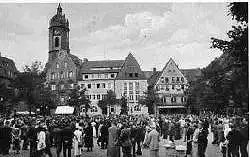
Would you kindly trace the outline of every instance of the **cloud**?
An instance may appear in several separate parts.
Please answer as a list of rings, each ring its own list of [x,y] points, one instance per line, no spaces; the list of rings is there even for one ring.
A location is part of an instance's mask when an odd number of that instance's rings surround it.
[[[71,53],[83,58],[89,58],[89,60],[110,59],[124,59],[131,50],[145,71],[154,68],[152,67],[162,68],[166,63],[170,57],[174,58],[182,68],[203,67],[207,65],[213,58],[221,55],[210,48],[210,38],[214,37],[226,39],[226,33],[231,27],[231,18],[226,16],[226,3],[165,3],[159,5],[131,4],[127,5],[123,4],[81,4],[83,5],[68,4],[62,5],[66,15],[70,22],[70,45]],[[19,68],[37,58],[46,62],[48,57],[48,20],[55,14],[55,10],[56,5],[52,4],[0,4],[0,46],[10,57],[15,59]]]
[[[181,62],[178,62],[183,65],[183,68],[201,67],[205,66],[216,57],[222,54],[217,51],[210,49],[210,38],[215,36],[223,38],[230,25],[230,21],[225,16],[224,7],[225,9],[226,4],[205,4],[195,3],[181,4],[173,4],[171,9],[166,11],[159,15],[152,12],[146,11],[126,14],[122,23],[104,28],[91,33],[86,36],[81,38],[80,41],[91,43],[85,50],[85,54],[91,58],[115,58],[123,59],[131,50],[137,56],[142,64],[143,69],[152,69],[152,67],[157,67],[159,68],[165,65],[169,58],[172,57]],[[91,57],[91,54],[95,54],[100,57]],[[216,21],[224,21],[218,23]]]

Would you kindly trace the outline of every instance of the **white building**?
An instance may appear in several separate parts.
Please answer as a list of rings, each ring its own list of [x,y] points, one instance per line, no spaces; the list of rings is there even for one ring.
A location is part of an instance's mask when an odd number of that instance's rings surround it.
[[[127,99],[129,110],[129,114],[142,114],[147,113],[147,107],[142,107],[138,102],[139,97],[143,95],[144,91],[146,91],[147,87],[147,80],[142,72],[138,63],[131,53],[123,60],[116,60],[94,61],[89,61],[85,59],[81,67],[80,73],[80,77],[78,81],[78,85],[82,88],[81,89],[85,88],[87,89],[86,93],[91,101],[90,110],[87,112],[91,115],[102,114],[101,110],[98,106],[98,101],[103,99],[107,93],[108,90],[112,90],[116,94],[116,98],[119,99],[124,95]],[[115,114],[120,114],[120,105],[115,105],[108,108],[108,113]]]

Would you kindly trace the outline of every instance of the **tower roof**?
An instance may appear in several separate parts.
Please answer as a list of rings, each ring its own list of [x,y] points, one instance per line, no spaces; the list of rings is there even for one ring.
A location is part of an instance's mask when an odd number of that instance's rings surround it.
[[[49,27],[59,26],[62,27],[69,28],[69,23],[67,18],[66,20],[65,14],[62,14],[62,8],[60,3],[59,3],[57,8],[57,12],[56,15],[53,16],[50,20],[50,25]]]

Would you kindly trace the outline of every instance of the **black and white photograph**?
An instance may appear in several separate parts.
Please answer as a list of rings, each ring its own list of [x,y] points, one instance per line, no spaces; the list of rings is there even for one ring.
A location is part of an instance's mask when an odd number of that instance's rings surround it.
[[[137,1],[61,1],[0,1],[0,157],[249,157],[249,98],[248,27],[248,1],[176,1],[147,2]]]

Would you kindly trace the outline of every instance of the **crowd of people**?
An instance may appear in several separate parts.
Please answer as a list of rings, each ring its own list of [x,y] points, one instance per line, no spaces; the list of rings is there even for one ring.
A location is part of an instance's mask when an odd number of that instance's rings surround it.
[[[100,149],[107,149],[107,157],[134,157],[143,155],[141,150],[147,148],[151,157],[159,157],[160,142],[174,144],[176,140],[183,140],[186,144],[186,156],[191,156],[204,157],[208,143],[208,134],[213,132],[213,140],[212,144],[219,146],[221,151],[221,156],[226,157],[248,157],[247,147],[249,139],[248,129],[248,116],[244,117],[227,116],[211,114],[196,115],[186,114],[172,114],[170,115],[149,116],[145,115],[123,115],[88,117],[70,115],[64,116],[65,115],[44,116],[21,116],[10,118],[4,117],[0,117],[0,154],[7,155],[11,148],[17,155],[23,150],[29,150],[30,157],[36,157],[47,156],[52,157],[51,149],[54,147],[56,150],[56,157],[71,157],[71,152],[75,157],[80,157],[84,151],[93,151],[94,141],[97,141],[97,144]]]

